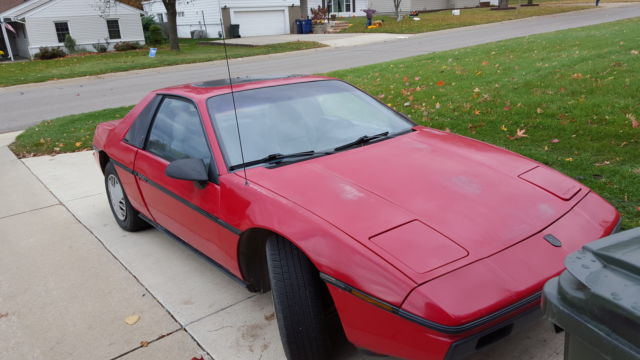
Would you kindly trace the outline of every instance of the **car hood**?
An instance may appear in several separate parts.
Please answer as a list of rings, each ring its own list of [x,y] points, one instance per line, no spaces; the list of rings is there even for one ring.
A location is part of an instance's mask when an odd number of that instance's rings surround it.
[[[282,196],[328,221],[387,260],[418,283],[462,265],[496,253],[541,231],[570,210],[589,191],[573,180],[534,161],[500,148],[461,136],[416,126],[416,131],[387,140],[331,155],[271,169],[261,167],[250,169],[249,180]]]

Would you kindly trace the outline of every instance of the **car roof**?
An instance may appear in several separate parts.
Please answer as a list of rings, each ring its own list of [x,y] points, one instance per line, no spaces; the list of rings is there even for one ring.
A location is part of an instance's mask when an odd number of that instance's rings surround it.
[[[229,79],[221,79],[181,85],[155,90],[153,93],[174,95],[187,97],[193,99],[206,99],[213,96],[229,93],[232,87],[234,92],[253,89],[297,83],[330,80],[335,79],[330,77],[309,75],[292,75],[288,76],[269,77],[267,76],[257,77],[240,77],[232,78],[232,86]]]

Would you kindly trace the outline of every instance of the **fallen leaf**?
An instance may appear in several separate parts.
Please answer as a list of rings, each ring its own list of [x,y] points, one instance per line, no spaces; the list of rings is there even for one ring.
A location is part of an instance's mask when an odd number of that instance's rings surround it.
[[[80,147],[82,144],[82,142],[78,141],[80,142],[76,142],[75,145],[75,147]]]
[[[8,313],[0,313],[0,318],[3,318],[8,316]]]
[[[480,89],[478,88],[474,88],[473,92],[480,92]]]
[[[571,76],[574,79],[580,79],[584,77],[581,73],[576,73]]]
[[[385,96],[385,94],[381,94],[377,96],[379,99],[383,99]]]
[[[411,105],[411,102],[405,102],[404,105],[406,107]]]
[[[503,109],[504,111],[508,111],[512,108],[509,106],[504,106]]]
[[[197,357],[194,357],[190,360],[204,360],[203,356],[201,355],[202,356],[195,358]]]
[[[640,52],[637,50],[632,50],[629,52],[633,55],[638,55]]]
[[[451,131],[448,127],[444,129],[445,132],[450,133]]]
[[[501,124],[500,130],[505,131],[509,130],[508,129],[504,124],[502,126]]]
[[[600,167],[598,166],[603,166],[610,165],[610,162],[608,161],[602,161],[604,162],[596,163],[593,165]]]
[[[640,175],[640,168],[637,168],[633,170],[634,173]]]
[[[441,107],[441,105],[438,101],[435,105],[436,110],[437,109],[440,109]]]
[[[527,137],[529,136],[525,134],[526,130],[527,129],[517,129],[516,134],[513,136],[508,136],[510,140],[513,140],[521,138]]]
[[[402,80],[404,81],[402,82],[406,82],[410,79],[406,76],[404,76]]]
[[[537,108],[536,111],[539,115],[540,114],[544,113],[544,110],[540,108]]]
[[[485,60],[485,61],[482,62],[482,65],[485,66],[489,65],[489,62]]]
[[[437,82],[436,81],[436,85],[440,87],[445,85],[445,82],[441,80]]]
[[[141,341],[140,344],[141,347],[148,347],[150,343],[146,341]]]
[[[414,77],[415,82],[416,81],[418,81],[422,78],[418,77]]]
[[[474,110],[474,114],[476,115],[480,115],[481,111],[479,110]]]
[[[553,139],[549,142],[554,143],[558,143],[561,141],[558,139]]]
[[[628,113],[630,114],[626,114],[626,116],[631,122],[632,128],[636,128],[640,127],[640,123],[637,120],[634,114]]]
[[[572,162],[575,160],[571,157],[568,158],[565,158],[565,161]]]
[[[135,315],[131,315],[126,318],[125,318],[124,322],[129,325],[133,325],[139,321],[140,317],[140,315],[134,314]]]
[[[41,138],[39,141],[39,142],[44,144],[45,142],[44,138]]]

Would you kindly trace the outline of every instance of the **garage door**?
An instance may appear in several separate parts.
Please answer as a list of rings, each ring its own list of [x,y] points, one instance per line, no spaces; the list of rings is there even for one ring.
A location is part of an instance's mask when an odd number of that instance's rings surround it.
[[[240,25],[240,34],[242,37],[266,35],[272,35],[289,33],[286,29],[285,10],[256,10],[254,11],[234,11],[234,17],[233,22]]]

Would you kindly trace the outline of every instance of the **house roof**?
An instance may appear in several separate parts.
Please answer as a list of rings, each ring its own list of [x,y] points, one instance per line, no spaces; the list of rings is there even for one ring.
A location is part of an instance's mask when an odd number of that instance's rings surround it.
[[[1,4],[8,3],[18,3],[5,10],[0,9],[0,18],[19,18],[31,11],[41,7],[52,2],[57,0],[0,0]],[[142,13],[142,10],[127,4],[121,1],[116,0],[119,6],[129,8],[137,12]]]
[[[12,8],[17,6],[25,2],[27,0],[0,0],[0,13],[1,13]]]

